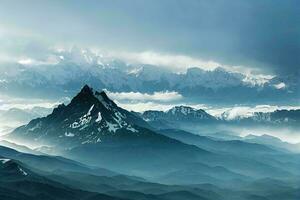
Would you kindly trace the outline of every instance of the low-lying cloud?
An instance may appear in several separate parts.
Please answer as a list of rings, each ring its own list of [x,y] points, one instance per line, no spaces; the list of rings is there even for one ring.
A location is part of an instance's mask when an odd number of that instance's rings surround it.
[[[69,99],[67,98],[63,98],[59,100],[40,99],[34,99],[20,98],[16,98],[5,96],[1,96],[0,94],[0,111],[3,110],[8,110],[12,108],[27,109],[31,109],[35,107],[52,108],[53,108],[57,105],[64,102],[64,103],[69,101]]]

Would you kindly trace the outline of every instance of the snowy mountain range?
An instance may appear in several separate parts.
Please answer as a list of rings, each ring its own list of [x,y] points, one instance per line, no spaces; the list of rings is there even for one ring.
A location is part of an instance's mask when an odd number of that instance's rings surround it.
[[[203,110],[201,109],[195,109],[191,107],[185,106],[176,106],[172,108],[164,112],[165,111],[159,111],[151,110],[138,114],[153,127],[160,129],[178,128],[182,127],[179,125],[184,124],[190,125],[193,124],[209,124],[217,122],[217,118],[209,114]]]
[[[276,110],[273,112],[254,112],[245,116],[237,115],[234,117],[231,116],[230,110],[224,112],[219,116],[212,116],[202,109],[197,109],[187,106],[176,106],[166,111],[160,111],[150,110],[139,114],[143,119],[154,126],[160,126],[164,124],[170,126],[172,125],[173,127],[181,123],[197,123],[204,124],[215,123],[221,124],[226,123],[230,123],[234,124],[239,123],[261,124],[280,125],[290,125],[295,126],[299,125],[300,121],[300,110]]]
[[[99,90],[106,89],[113,92],[132,92],[151,93],[159,91],[175,91],[181,94],[186,98],[193,101],[228,103],[232,103],[232,101],[242,102],[255,101],[286,101],[284,100],[294,101],[299,95],[297,76],[293,77],[276,77],[272,78],[251,76],[240,73],[227,71],[220,67],[210,71],[207,71],[196,67],[190,68],[185,72],[179,73],[157,66],[141,64],[130,64],[118,59],[107,58],[93,53],[87,50],[82,50],[74,47],[71,51],[67,51],[53,52],[51,62],[39,62],[32,60],[21,61],[18,63],[13,63],[7,64],[9,68],[0,68],[0,91],[6,94],[20,95],[25,96],[29,94],[40,97],[45,96],[57,97],[74,95],[81,86],[86,83]],[[239,98],[232,98],[232,96],[239,96]]]
[[[215,120],[215,118],[207,113],[203,110],[202,109],[198,109],[198,110],[191,107],[185,106],[176,106],[164,112],[162,111],[145,111],[142,116],[147,121],[151,121],[161,119],[167,119],[177,121],[188,121],[192,122],[196,121],[205,120],[209,121],[210,120]]]

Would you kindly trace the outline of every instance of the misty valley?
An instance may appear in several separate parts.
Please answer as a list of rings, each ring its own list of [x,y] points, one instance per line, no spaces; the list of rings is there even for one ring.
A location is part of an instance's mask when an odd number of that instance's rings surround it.
[[[0,144],[0,199],[131,199],[135,200],[144,199],[172,200],[177,199],[230,199],[289,199],[294,200],[300,197],[299,189],[300,181],[300,145],[296,143],[292,144],[270,135],[254,135],[240,136],[231,130],[241,130],[241,127],[255,128],[260,127],[278,128],[287,127],[291,129],[299,130],[300,110],[278,110],[271,113],[258,113],[250,118],[237,119],[230,121],[214,117],[201,109],[197,109],[186,106],[176,106],[164,112],[151,110],[142,113],[125,110],[108,97],[104,91],[99,92],[86,85],[66,104],[60,104],[51,111],[46,109],[24,110],[10,110],[16,119],[23,120],[22,115],[27,117],[39,115],[35,118],[2,136]],[[9,110],[2,114],[2,118],[9,114]]]

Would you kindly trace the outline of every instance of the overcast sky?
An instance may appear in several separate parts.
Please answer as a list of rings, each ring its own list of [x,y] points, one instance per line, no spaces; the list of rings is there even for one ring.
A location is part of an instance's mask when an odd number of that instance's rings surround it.
[[[7,59],[25,54],[29,56],[42,56],[47,50],[46,45],[74,45],[126,52],[153,52],[161,54],[185,56],[195,59],[210,61],[230,66],[243,66],[247,68],[256,69],[266,73],[279,74],[292,74],[299,72],[300,64],[300,0],[294,0],[219,0],[147,0],[94,0],[85,1],[51,0],[47,1],[35,0],[18,1],[12,0],[0,0],[0,58]]]

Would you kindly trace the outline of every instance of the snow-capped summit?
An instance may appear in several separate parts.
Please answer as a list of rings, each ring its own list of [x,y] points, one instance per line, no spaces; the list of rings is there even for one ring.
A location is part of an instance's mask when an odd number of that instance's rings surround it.
[[[30,138],[37,142],[43,143],[54,142],[60,142],[64,141],[66,145],[71,145],[81,143],[81,144],[92,143],[99,143],[108,136],[123,132],[135,134],[140,134],[140,127],[148,127],[147,123],[137,116],[119,107],[111,100],[109,98],[104,91],[100,92],[95,91],[86,84],[81,90],[71,101],[68,105],[62,104],[55,108],[52,113],[46,117],[32,120],[29,124],[16,129],[11,135],[13,137],[21,137],[26,136],[27,139]]]

